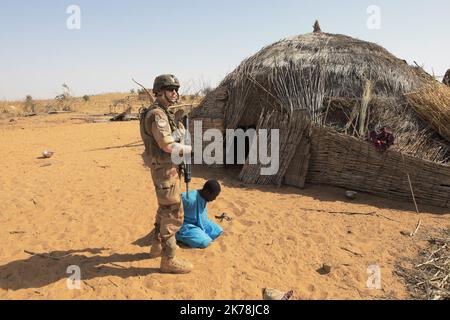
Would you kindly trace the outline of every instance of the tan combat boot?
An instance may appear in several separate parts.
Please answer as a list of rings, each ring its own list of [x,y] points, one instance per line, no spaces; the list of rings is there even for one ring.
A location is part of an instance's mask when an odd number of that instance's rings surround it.
[[[161,241],[157,240],[154,240],[152,243],[151,249],[150,252],[150,259],[153,259],[161,256],[162,250],[162,245]]]
[[[191,272],[193,268],[193,267],[192,263],[186,260],[174,257],[172,258],[166,256],[162,256],[161,262],[160,269],[162,273],[184,274]]]
[[[161,241],[157,240],[154,240],[151,247],[150,252],[150,259],[161,257],[162,253],[162,245]],[[177,250],[179,247],[177,244],[176,246]]]

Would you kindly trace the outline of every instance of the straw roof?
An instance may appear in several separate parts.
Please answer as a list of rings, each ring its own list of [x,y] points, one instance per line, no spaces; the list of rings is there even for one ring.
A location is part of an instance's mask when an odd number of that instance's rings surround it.
[[[270,76],[269,70],[284,67],[294,68],[301,74],[301,70],[307,70],[313,67],[318,67],[325,77],[327,95],[334,96],[361,97],[363,85],[365,78],[375,83],[375,94],[385,93],[390,95],[407,92],[417,88],[421,83],[416,71],[403,60],[398,59],[379,45],[343,35],[317,32],[307,34],[286,38],[264,48],[254,55],[242,62],[238,68],[234,71],[223,81],[223,85],[236,80],[238,75],[242,73],[247,73],[254,78],[263,75]]]
[[[417,91],[406,94],[407,101],[412,105],[417,113],[435,130],[443,137],[450,141],[450,87],[444,85],[435,81],[423,86]]]
[[[406,99],[404,94],[417,91],[434,79],[419,68],[408,65],[405,61],[396,57],[379,45],[343,35],[321,32],[318,22],[315,26],[316,32],[286,38],[265,47],[255,54],[245,60],[221,82],[218,89],[226,89],[229,95],[223,111],[226,128],[235,128],[241,126],[255,126],[259,121],[262,113],[272,109],[291,114],[297,110],[307,110],[314,124],[318,126],[327,126],[362,139],[367,139],[367,131],[384,126],[391,126],[396,136],[396,150],[439,163],[450,157],[450,144],[422,117],[416,111]],[[439,127],[446,126],[440,122]]]

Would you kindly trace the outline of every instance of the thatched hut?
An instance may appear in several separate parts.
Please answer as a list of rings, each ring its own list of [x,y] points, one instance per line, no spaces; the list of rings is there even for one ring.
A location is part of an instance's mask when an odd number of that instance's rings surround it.
[[[222,130],[239,128],[280,129],[280,170],[276,176],[259,176],[259,165],[244,164],[239,178],[248,183],[277,184],[285,183],[302,187],[306,180],[347,187],[387,195],[394,189],[397,198],[410,198],[410,189],[405,184],[407,174],[383,180],[388,181],[378,185],[383,178],[378,171],[378,183],[351,175],[352,170],[363,176],[380,170],[379,164],[386,155],[375,152],[363,160],[351,151],[360,152],[360,148],[352,149],[351,145],[361,143],[368,146],[369,132],[380,127],[390,127],[395,134],[396,142],[390,152],[402,153],[402,157],[393,157],[390,164],[382,164],[395,170],[417,164],[416,160],[427,161],[436,169],[432,177],[442,190],[437,191],[440,195],[436,201],[427,200],[429,191],[422,197],[424,202],[450,207],[450,167],[446,165],[450,157],[450,102],[450,92],[419,67],[414,67],[394,56],[379,45],[352,38],[344,35],[324,33],[316,22],[313,33],[286,38],[264,48],[244,61],[219,84],[191,114],[192,119],[203,119],[204,129],[214,127]],[[319,148],[321,139],[326,136],[330,141],[330,134],[342,140],[340,147],[345,149],[348,158],[342,157],[342,151],[333,149],[332,144],[327,148]],[[433,96],[424,95],[423,89],[440,91],[444,100],[433,101]],[[326,168],[319,170],[315,164],[321,163],[321,156],[326,158]],[[331,179],[323,179],[324,172],[335,171]],[[426,111],[430,104],[434,108],[432,113]],[[440,184],[438,175],[445,176]],[[345,177],[337,177],[345,171]]]

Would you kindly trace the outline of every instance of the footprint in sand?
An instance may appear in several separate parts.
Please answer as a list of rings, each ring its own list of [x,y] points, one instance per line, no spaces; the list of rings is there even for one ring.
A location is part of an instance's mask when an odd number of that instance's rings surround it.
[[[99,228],[98,227],[94,225],[90,225],[87,229],[88,233],[91,234],[96,234],[99,230]]]
[[[161,288],[161,283],[153,278],[148,279],[144,280],[144,287],[148,288],[146,289],[156,290]]]
[[[238,222],[240,222],[240,223],[247,227],[250,227],[254,225],[255,223],[255,222],[248,220],[242,220]]]
[[[237,208],[238,212],[239,210],[238,215],[242,215],[246,213],[246,212],[245,208],[248,207],[248,203],[245,203],[239,200],[236,200],[235,202],[237,206]]]
[[[246,205],[244,203],[240,201],[236,201],[232,202],[228,200],[225,200],[225,202],[232,210],[235,215],[239,217],[245,214],[245,209],[241,207]]]
[[[228,249],[226,244],[224,242],[220,242],[220,249],[222,253],[223,251],[223,253],[227,252]]]
[[[67,234],[68,233],[59,233],[56,239],[59,240],[64,240],[66,238]]]
[[[326,292],[322,292],[319,297],[319,300],[327,300],[329,296],[330,295]]]

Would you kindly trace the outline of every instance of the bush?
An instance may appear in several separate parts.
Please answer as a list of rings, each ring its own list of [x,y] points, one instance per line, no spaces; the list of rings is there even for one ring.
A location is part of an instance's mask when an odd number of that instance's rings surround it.
[[[91,99],[90,98],[88,95],[84,95],[83,98],[84,101],[87,102]]]
[[[24,111],[28,113],[33,113],[35,112],[35,108],[36,106],[34,101],[31,95],[27,95],[25,101],[24,107]]]
[[[209,87],[206,87],[201,90],[201,94],[204,96],[205,96],[211,92],[212,90],[213,92],[213,88],[212,88],[208,86]]]

